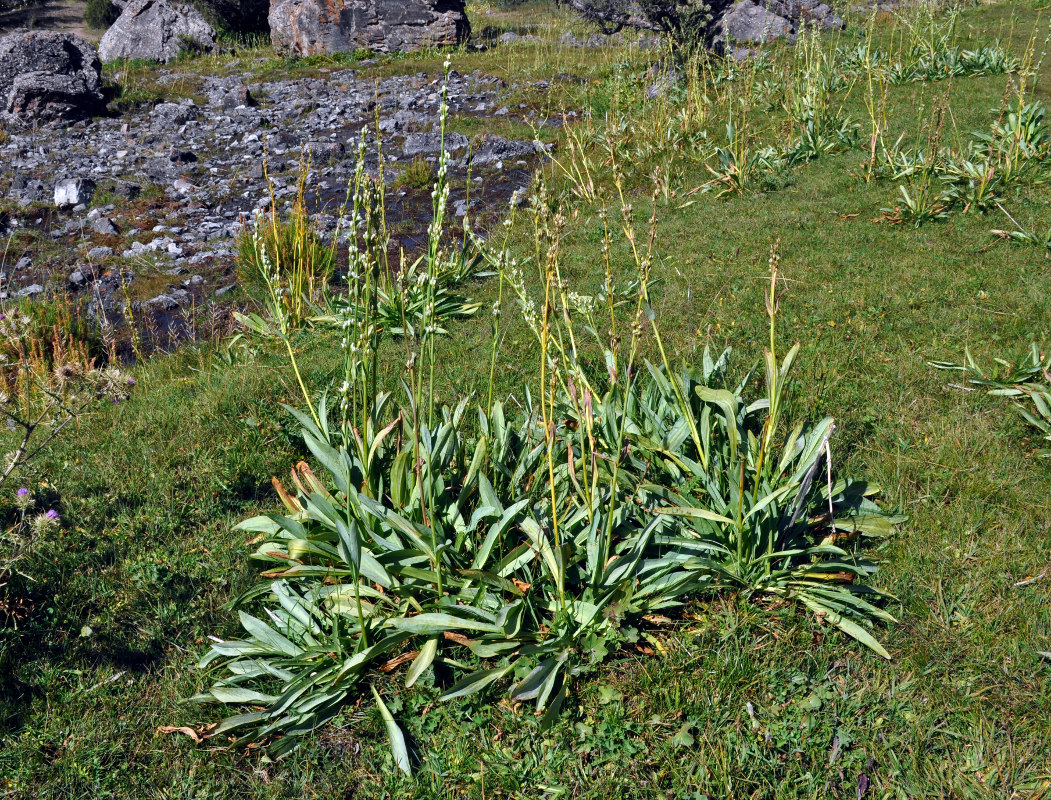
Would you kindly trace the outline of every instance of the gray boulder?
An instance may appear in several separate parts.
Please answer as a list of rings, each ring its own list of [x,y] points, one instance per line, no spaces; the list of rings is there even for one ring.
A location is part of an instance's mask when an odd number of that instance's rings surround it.
[[[203,51],[212,51],[216,43],[216,32],[200,13],[190,6],[166,0],[132,0],[124,8],[120,16],[105,34],[100,42],[99,54],[103,62],[107,63],[121,59],[142,59],[167,63],[174,60],[183,49],[194,48]]]
[[[177,129],[188,122],[197,118],[197,109],[191,100],[190,102],[184,104],[176,103],[160,103],[151,110],[150,114],[155,128],[171,131]]]
[[[98,235],[109,236],[115,236],[120,234],[118,229],[111,219],[104,217],[99,217],[91,224],[91,230]]]
[[[442,149],[442,134],[438,132],[422,133],[407,136],[403,146],[403,155],[410,158],[418,155],[439,154]],[[465,135],[454,132],[446,132],[444,139],[445,150],[450,154],[466,148],[470,142]]]
[[[304,144],[304,153],[309,156],[310,161],[315,164],[322,164],[342,160],[345,156],[345,147],[341,142],[321,141],[312,141]]]
[[[795,33],[793,23],[788,19],[751,0],[742,0],[731,7],[722,18],[720,25],[726,39],[739,42],[765,42],[784,36],[791,36]]]
[[[103,107],[101,64],[94,48],[83,39],[73,34],[44,31],[16,31],[0,39],[0,115],[10,122],[45,123],[66,122],[94,114]]]
[[[787,19],[799,27],[812,25],[824,30],[840,30],[845,28],[845,22],[833,12],[829,6],[819,0],[763,0],[763,4],[769,11]]]
[[[12,179],[9,197],[17,202],[20,207],[24,208],[46,200],[49,192],[43,181],[31,177],[22,172],[17,172]]]
[[[54,204],[61,208],[69,208],[88,203],[93,195],[96,188],[95,183],[88,179],[75,178],[62,180],[57,183],[54,190]]]
[[[793,40],[801,29],[811,26],[824,30],[842,30],[845,26],[844,21],[834,13],[828,5],[817,0],[740,0],[727,10],[717,24],[718,35],[715,42],[725,46],[726,41],[746,43],[767,42],[782,37]],[[737,60],[737,51],[731,48],[730,53]]]
[[[470,31],[464,0],[272,0],[269,15],[272,43],[278,51],[300,56],[319,55],[367,49],[379,52],[408,52],[427,47],[458,45],[468,38]]]
[[[514,162],[521,159],[526,159],[547,151],[539,141],[523,141],[509,140],[492,134],[483,134],[475,141],[471,156],[471,163],[476,167],[505,161]]]

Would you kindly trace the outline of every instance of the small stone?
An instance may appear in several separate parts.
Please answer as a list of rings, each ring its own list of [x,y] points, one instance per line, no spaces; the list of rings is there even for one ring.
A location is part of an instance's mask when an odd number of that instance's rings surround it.
[[[59,181],[56,185],[54,191],[54,204],[60,208],[69,208],[89,202],[95,190],[95,183],[87,179],[76,178]]]
[[[99,235],[119,235],[119,231],[113,222],[108,218],[104,217],[100,217],[93,222],[91,227],[93,232]]]
[[[179,308],[179,303],[177,299],[170,294],[165,293],[157,296],[147,301],[145,305],[167,311],[172,311]]]

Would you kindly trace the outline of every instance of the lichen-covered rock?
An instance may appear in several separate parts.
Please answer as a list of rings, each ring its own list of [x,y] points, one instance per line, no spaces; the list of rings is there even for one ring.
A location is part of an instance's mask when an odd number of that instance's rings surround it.
[[[511,140],[491,134],[483,134],[475,140],[471,155],[471,164],[476,167],[504,162],[514,162],[548,152],[545,146],[538,141],[523,141]]]
[[[723,47],[727,41],[749,43],[770,41],[783,37],[792,39],[805,27],[811,26],[824,30],[839,30],[845,27],[844,21],[834,13],[828,5],[817,0],[740,0],[728,8],[715,27],[718,33],[715,44]]]
[[[739,42],[765,42],[784,36],[793,36],[794,26],[790,20],[751,0],[742,0],[731,7],[722,18],[720,25],[727,39]]]
[[[469,36],[470,28],[463,0],[271,0],[269,18],[272,42],[277,50],[300,56],[328,54],[366,49],[378,52],[407,52],[433,46],[447,46],[459,44]]]
[[[429,132],[408,135],[403,146],[403,155],[409,158],[421,155],[438,154],[442,151],[443,135],[439,132]],[[467,137],[462,134],[454,132],[447,132],[444,136],[444,148],[449,154],[465,149],[469,144]]]
[[[163,130],[175,130],[190,121],[197,118],[197,110],[193,102],[181,103],[163,103],[156,105],[150,113],[154,126]]]
[[[833,12],[830,6],[818,0],[763,0],[763,4],[770,11],[788,20],[796,27],[811,25],[824,30],[840,30],[845,28],[845,22]]]
[[[120,16],[104,35],[100,43],[99,54],[103,62],[107,63],[121,59],[142,59],[167,63],[176,59],[182,50],[191,49],[208,52],[214,49],[216,42],[216,32],[200,13],[190,6],[166,0],[132,0],[124,8]]]
[[[69,121],[91,115],[103,107],[101,64],[94,48],[83,39],[73,34],[44,31],[17,31],[0,39],[0,115],[13,122],[32,123],[49,123]]]

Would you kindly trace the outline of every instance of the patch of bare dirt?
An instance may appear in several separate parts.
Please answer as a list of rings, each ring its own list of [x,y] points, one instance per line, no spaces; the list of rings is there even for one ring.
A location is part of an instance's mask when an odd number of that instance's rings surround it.
[[[84,25],[84,12],[86,4],[85,0],[42,0],[28,7],[0,13],[0,36],[19,28],[28,28],[34,30],[48,30],[74,33],[96,45],[103,32],[89,29]]]

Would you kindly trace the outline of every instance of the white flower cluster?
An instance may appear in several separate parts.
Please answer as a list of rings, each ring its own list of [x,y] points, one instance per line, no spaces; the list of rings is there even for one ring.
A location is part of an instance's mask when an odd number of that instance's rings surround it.
[[[286,292],[281,284],[280,268],[272,262],[265,238],[265,231],[268,223],[261,209],[257,210],[253,219],[252,234],[252,245],[259,271],[275,301],[279,300]]]
[[[592,296],[579,294],[570,290],[568,293],[568,302],[571,309],[583,314],[588,315],[592,315],[597,307],[596,298]]]

